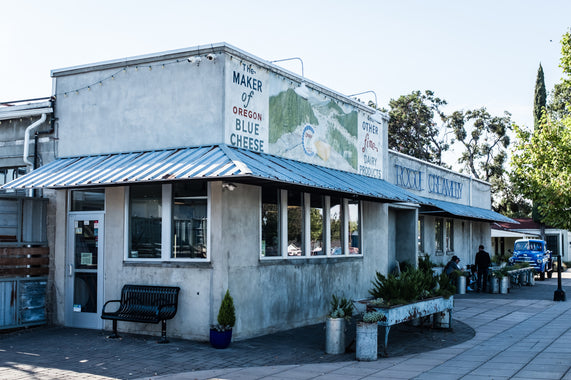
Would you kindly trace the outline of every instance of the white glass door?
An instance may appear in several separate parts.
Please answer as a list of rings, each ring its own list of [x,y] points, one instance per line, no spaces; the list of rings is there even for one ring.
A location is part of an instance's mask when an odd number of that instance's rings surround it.
[[[66,273],[66,325],[75,327],[101,329],[103,325],[100,315],[103,304],[103,224],[103,213],[96,212],[69,214],[68,223],[68,243]]]

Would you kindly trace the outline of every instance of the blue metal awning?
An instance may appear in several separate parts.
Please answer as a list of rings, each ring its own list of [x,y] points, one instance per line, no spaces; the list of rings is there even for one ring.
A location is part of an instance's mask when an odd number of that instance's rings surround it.
[[[247,181],[258,180],[276,182],[289,185],[328,190],[336,192],[391,201],[420,203],[417,197],[407,191],[385,181],[353,173],[328,168],[261,153],[254,152],[223,145],[208,146],[113,154],[60,158],[25,175],[1,187],[5,189],[63,188],[122,185],[149,182],[200,179]]]
[[[518,223],[518,222],[492,210],[444,201],[423,197],[418,197],[422,205],[438,208],[437,213],[442,213],[442,212],[463,218],[487,221],[505,222],[512,223]],[[435,212],[425,210],[425,208],[421,208],[420,213],[433,213]]]

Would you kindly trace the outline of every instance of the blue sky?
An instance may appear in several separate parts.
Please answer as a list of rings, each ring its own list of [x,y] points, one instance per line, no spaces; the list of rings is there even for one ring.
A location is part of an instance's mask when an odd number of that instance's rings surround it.
[[[53,1],[1,1],[2,16],[0,48],[3,52],[0,62],[0,101],[49,96],[51,92],[50,70],[89,63],[224,41],[266,60],[299,57],[303,60],[306,77],[341,93],[350,94],[374,90],[380,106],[387,107],[389,100],[412,91],[430,89],[450,103],[445,111],[486,107],[494,115],[501,115],[505,109],[512,113],[515,123],[530,126],[532,122],[533,94],[538,66],[542,62],[548,91],[562,78],[559,64],[561,35],[571,26],[571,1],[484,0],[474,1],[409,1],[360,0],[348,1],[277,0],[273,1],[149,1],[145,0]],[[301,75],[299,60],[280,64]]]

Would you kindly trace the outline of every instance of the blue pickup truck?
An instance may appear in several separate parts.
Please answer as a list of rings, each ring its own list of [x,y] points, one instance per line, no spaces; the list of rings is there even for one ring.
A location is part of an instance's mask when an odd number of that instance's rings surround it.
[[[553,263],[551,251],[547,250],[545,241],[537,239],[518,239],[514,244],[514,249],[513,254],[509,261],[512,264],[522,262],[526,262],[530,264],[530,266],[534,268],[539,275],[541,280],[543,281],[547,275],[548,279],[552,277],[553,269]]]

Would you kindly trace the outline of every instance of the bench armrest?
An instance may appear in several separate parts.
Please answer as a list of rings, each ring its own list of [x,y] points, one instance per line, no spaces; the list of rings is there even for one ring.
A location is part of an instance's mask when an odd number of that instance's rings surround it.
[[[102,314],[106,312],[105,310],[106,306],[110,303],[115,303],[115,302],[120,304],[121,301],[119,300],[110,300],[106,302],[105,303],[102,309]]]
[[[156,314],[157,318],[158,318],[162,309],[168,307],[174,307],[176,313],[177,307],[177,303],[172,303],[170,304],[163,304],[159,305]]]

